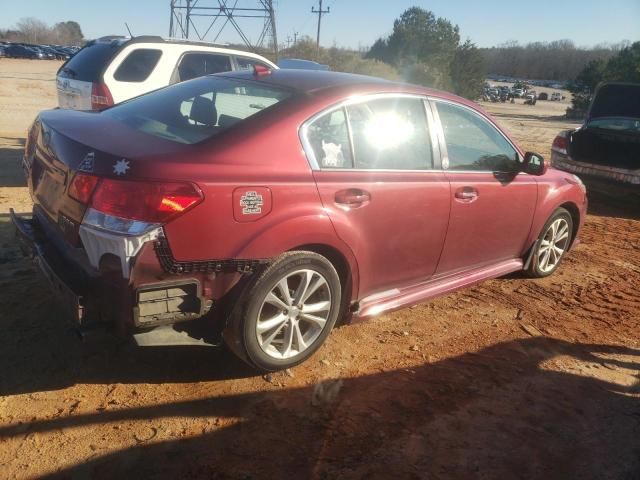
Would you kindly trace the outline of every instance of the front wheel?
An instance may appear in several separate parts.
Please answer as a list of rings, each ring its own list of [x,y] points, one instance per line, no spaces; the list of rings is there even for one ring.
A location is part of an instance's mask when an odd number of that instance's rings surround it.
[[[266,371],[285,369],[301,363],[309,357],[321,346],[337,320],[341,303],[341,286],[339,277],[333,265],[324,257],[313,252],[299,251],[284,254],[265,270],[256,281],[245,290],[233,312],[230,325],[236,333],[229,346],[242,358],[253,366]]]
[[[541,278],[551,275],[557,268],[569,248],[573,233],[573,221],[569,212],[565,209],[560,207],[553,214],[546,223],[535,245],[536,250],[529,266],[527,270],[527,274],[535,278]]]

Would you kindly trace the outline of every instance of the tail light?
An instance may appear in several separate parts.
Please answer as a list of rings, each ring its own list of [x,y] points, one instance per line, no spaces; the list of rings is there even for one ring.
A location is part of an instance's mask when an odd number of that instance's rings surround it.
[[[83,204],[88,204],[98,181],[98,177],[91,175],[81,173],[77,173],[73,178],[68,191],[69,196]]]
[[[567,155],[567,148],[568,142],[566,137],[562,135],[557,135],[559,136],[556,136],[552,144],[552,150],[558,152],[562,154]]]
[[[115,105],[111,94],[107,86],[103,83],[93,83],[92,85],[91,100],[92,110],[102,110],[110,106]]]
[[[190,183],[170,182],[163,183],[155,182],[124,181],[120,180],[102,179],[96,188],[91,201],[91,207],[104,214],[124,219],[157,224],[165,223],[178,216],[202,202],[203,195],[199,188]]]

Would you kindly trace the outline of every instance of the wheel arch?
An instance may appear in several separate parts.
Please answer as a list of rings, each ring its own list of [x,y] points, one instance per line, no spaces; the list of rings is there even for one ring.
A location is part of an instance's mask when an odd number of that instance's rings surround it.
[[[558,206],[554,211],[558,208],[563,208],[568,211],[571,216],[573,224],[573,227],[571,235],[571,240],[569,248],[571,248],[576,238],[577,234],[580,224],[581,219],[580,215],[580,211],[578,207],[574,202],[568,201]]]
[[[323,256],[329,260],[336,269],[342,286],[343,309],[343,313],[348,309],[352,301],[355,301],[354,292],[358,291],[358,285],[357,266],[353,265],[345,255],[341,251],[334,247],[326,244],[316,243],[298,245],[289,251],[299,251],[301,250],[313,252]]]

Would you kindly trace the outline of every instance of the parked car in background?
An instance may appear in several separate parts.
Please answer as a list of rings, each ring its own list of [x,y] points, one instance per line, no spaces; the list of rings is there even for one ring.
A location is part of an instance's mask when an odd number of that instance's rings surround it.
[[[6,53],[5,48],[7,48],[3,45],[0,45],[0,57],[3,57],[7,56]]]
[[[319,63],[314,61],[299,59],[290,59],[280,59],[277,64],[280,68],[293,69],[320,70],[329,70],[329,66],[324,64]]]
[[[559,92],[554,92],[553,94],[552,92],[551,99],[553,101],[561,101],[563,98],[562,94]]]
[[[538,100],[542,100],[545,101],[549,100],[549,94],[545,92],[541,92],[537,97]]]
[[[608,179],[627,184],[640,185],[640,84],[611,82],[602,84],[597,88],[584,124],[576,130],[567,130],[560,132],[553,142],[551,162],[556,168],[584,175]]]
[[[339,317],[367,318],[427,300],[441,294],[519,270],[537,278],[552,274],[573,245],[586,213],[585,188],[574,175],[548,168],[541,155],[523,152],[495,122],[474,103],[444,92],[345,73],[260,69],[211,75],[158,90],[97,113],[58,109],[41,113],[28,133],[23,162],[34,204],[32,219],[11,215],[21,237],[81,329],[98,320],[144,345],[193,342],[203,345],[221,331],[229,348],[261,371],[288,368],[305,360],[320,347]]]
[[[165,86],[208,74],[237,70],[252,70],[255,65],[270,69],[278,69],[276,65],[265,58],[253,53],[225,48],[210,43],[171,39],[167,40],[160,37],[144,36],[135,38],[107,37],[89,42],[67,62],[61,66],[57,74],[58,105],[62,108],[81,110],[99,110],[131,98]]]
[[[522,98],[525,94],[525,90],[521,88],[513,88],[512,91],[512,95],[517,98]]]
[[[10,44],[5,50],[7,57],[14,58],[37,59],[41,59],[45,57],[41,52],[37,52],[30,48],[22,45]]]

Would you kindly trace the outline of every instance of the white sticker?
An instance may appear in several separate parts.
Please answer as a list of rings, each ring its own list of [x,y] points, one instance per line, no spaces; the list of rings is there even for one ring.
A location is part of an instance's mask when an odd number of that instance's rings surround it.
[[[243,195],[241,197],[240,202],[240,206],[243,208],[242,213],[245,215],[257,214],[261,214],[262,210],[261,208],[263,205],[263,196],[255,191],[248,191]]]
[[[129,166],[129,161],[125,159],[122,159],[118,161],[113,165],[113,173],[117,174],[118,175],[125,175],[127,171],[130,167]]]
[[[322,160],[322,167],[341,167],[344,162],[344,156],[342,152],[341,145],[330,142],[326,142],[322,139],[322,148],[324,152],[324,156]]]

